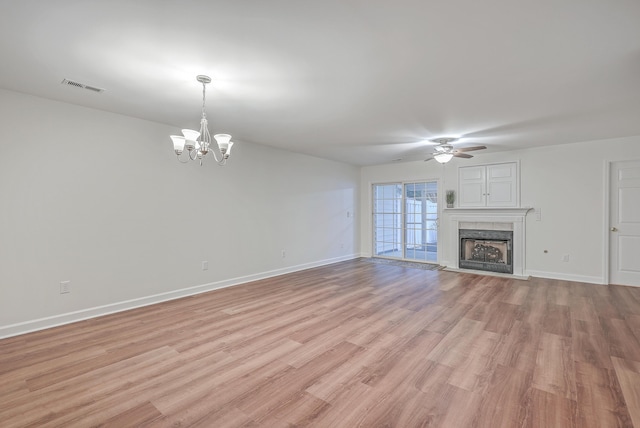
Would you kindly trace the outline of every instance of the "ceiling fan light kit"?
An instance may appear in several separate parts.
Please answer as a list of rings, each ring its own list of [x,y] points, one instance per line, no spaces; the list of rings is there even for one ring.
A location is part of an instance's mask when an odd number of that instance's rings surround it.
[[[426,159],[428,160],[433,159],[442,164],[449,162],[453,157],[466,158],[472,158],[473,156],[463,152],[486,149],[486,146],[475,146],[455,149],[451,143],[456,142],[459,138],[446,137],[429,140],[432,142],[437,144],[432,158]]]
[[[202,113],[200,131],[188,129],[182,129],[182,136],[172,135],[169,137],[173,140],[174,150],[178,160],[182,163],[187,163],[191,161],[199,160],[201,166],[203,163],[203,158],[210,153],[219,165],[225,165],[230,155],[231,149],[234,143],[231,141],[231,135],[227,134],[216,134],[213,138],[215,139],[219,153],[219,157],[211,148],[212,142],[208,127],[208,123],[205,110],[206,94],[206,85],[211,82],[211,77],[203,75],[198,75],[195,79],[203,85],[203,94]],[[181,156],[186,149],[188,157]]]
[[[433,158],[438,162],[443,164],[448,162],[453,158],[453,154],[451,153],[446,153],[442,152],[444,153],[437,153],[433,155]]]

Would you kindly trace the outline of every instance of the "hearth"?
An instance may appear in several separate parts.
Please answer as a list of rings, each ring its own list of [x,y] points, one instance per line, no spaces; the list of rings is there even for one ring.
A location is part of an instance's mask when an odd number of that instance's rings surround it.
[[[460,245],[459,268],[463,268],[503,273],[513,274],[513,258],[512,251],[513,231],[491,230],[461,229],[459,231]]]

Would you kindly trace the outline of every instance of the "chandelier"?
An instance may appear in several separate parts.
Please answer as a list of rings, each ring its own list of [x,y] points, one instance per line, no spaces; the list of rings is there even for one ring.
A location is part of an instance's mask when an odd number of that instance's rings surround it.
[[[200,126],[200,131],[188,129],[182,129],[183,136],[171,135],[176,155],[178,160],[183,163],[198,160],[202,166],[204,157],[210,153],[219,165],[225,165],[227,160],[230,156],[230,152],[234,143],[230,141],[232,136],[228,134],[217,134],[213,137],[217,144],[217,149],[219,156],[211,147],[212,142],[210,134],[208,130],[208,122],[206,118],[205,106],[206,96],[206,85],[211,82],[211,77],[203,75],[198,75],[195,79],[203,85],[203,92],[202,115]],[[181,156],[186,151],[187,156]]]

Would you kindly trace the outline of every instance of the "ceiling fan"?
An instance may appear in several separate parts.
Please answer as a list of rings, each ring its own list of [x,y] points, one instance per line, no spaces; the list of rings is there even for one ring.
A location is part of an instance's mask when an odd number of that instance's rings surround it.
[[[425,159],[427,161],[434,159],[440,163],[446,163],[454,157],[465,158],[472,158],[473,156],[464,152],[486,149],[486,146],[474,146],[461,148],[457,149],[452,146],[452,143],[458,140],[457,138],[446,137],[444,138],[437,138],[429,141],[438,144],[434,147],[435,151],[432,158]]]

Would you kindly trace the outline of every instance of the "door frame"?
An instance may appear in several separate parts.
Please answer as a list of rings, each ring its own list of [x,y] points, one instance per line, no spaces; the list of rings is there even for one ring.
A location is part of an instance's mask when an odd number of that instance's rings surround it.
[[[603,252],[602,257],[603,265],[602,267],[603,271],[602,284],[610,285],[610,234],[609,227],[610,229],[611,193],[611,176],[610,178],[612,163],[617,162],[606,158],[604,161],[604,180],[603,215]]]
[[[446,203],[442,188],[444,179],[440,176],[435,178],[412,178],[383,181],[371,181],[368,183],[369,203],[369,212],[367,216],[368,220],[368,233],[371,243],[370,245],[371,257],[385,258],[380,256],[375,256],[374,224],[373,220],[374,202],[373,185],[396,184],[401,184],[404,195],[404,185],[408,183],[425,182],[431,182],[435,181],[437,183],[438,199],[438,225],[437,230],[438,236],[437,255],[437,259],[435,263],[440,264],[442,257],[441,227],[442,223],[443,209]],[[403,223],[404,225],[404,216],[405,206],[402,207]],[[429,263],[433,264],[435,262],[423,262],[416,260],[414,261],[418,263]],[[405,238],[403,236],[403,246]],[[403,234],[404,236],[404,227]]]
[[[617,162],[640,161],[640,158],[636,159],[618,159],[614,160],[608,159],[604,159],[604,187],[603,210],[603,253],[602,257],[603,263],[603,273],[602,284],[611,285],[611,258],[610,237],[611,217],[611,178],[612,164]]]

